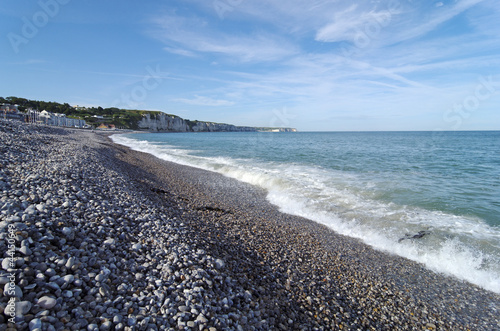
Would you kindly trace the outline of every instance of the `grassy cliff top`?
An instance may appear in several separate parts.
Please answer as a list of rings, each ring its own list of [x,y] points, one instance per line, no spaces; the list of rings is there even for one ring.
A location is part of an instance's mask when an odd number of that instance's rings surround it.
[[[163,114],[174,117],[181,118],[178,116],[158,111],[140,110],[122,109],[114,107],[107,108],[97,107],[90,107],[72,106],[67,103],[61,103],[50,101],[44,101],[32,100],[16,97],[0,97],[0,103],[18,105],[18,109],[23,112],[30,108],[41,111],[45,110],[49,112],[65,114],[68,117],[86,120],[87,124],[97,127],[101,124],[114,124],[117,128],[138,130],[138,122],[142,119],[145,114],[150,114],[152,119],[155,115]],[[256,127],[256,131],[272,131],[279,130],[292,131],[295,129],[283,128]],[[225,124],[219,123],[184,119],[188,125],[193,126],[200,122],[216,124]]]
[[[30,108],[36,109],[40,111],[45,110],[54,113],[60,113],[72,118],[84,119],[88,124],[97,126],[102,123],[109,124],[113,124],[117,127],[129,129],[137,129],[137,122],[146,114],[157,115],[163,112],[158,111],[138,110],[122,109],[114,107],[107,108],[97,107],[82,107],[72,106],[67,103],[61,103],[50,101],[44,101],[32,100],[16,97],[0,97],[0,103],[14,104],[18,105],[18,109],[23,112]],[[177,117],[176,115],[169,115]]]

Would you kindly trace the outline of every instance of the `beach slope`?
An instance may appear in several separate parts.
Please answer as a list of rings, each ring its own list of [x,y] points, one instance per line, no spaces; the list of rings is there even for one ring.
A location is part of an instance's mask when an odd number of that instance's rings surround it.
[[[92,330],[122,329],[261,330],[273,329],[292,330],[369,329],[390,330],[438,329],[461,330],[491,330],[500,328],[498,317],[500,296],[455,279],[436,274],[409,260],[377,251],[354,239],[338,235],[324,226],[302,218],[281,213],[265,199],[266,192],[247,184],[213,173],[167,162],[113,143],[106,135],[87,131],[31,126],[18,122],[0,121],[0,184],[2,191],[0,203],[0,249],[3,258],[0,280],[4,286],[1,301],[0,331],[13,326],[11,317],[19,329]]]

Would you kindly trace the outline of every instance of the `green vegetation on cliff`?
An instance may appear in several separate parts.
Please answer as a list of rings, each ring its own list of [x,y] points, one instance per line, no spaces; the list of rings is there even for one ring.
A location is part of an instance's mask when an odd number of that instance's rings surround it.
[[[97,107],[89,107],[71,106],[67,103],[50,102],[33,100],[11,96],[6,98],[0,97],[0,103],[18,105],[18,109],[23,112],[31,108],[40,111],[45,110],[52,113],[56,113],[65,114],[67,117],[81,119],[85,120],[87,124],[96,127],[102,124],[113,124],[117,128],[139,130],[139,123],[145,114],[150,114],[151,119],[159,118],[156,116],[164,113],[157,111],[133,110],[116,108],[116,107],[107,108]],[[204,123],[208,125],[218,124],[225,127],[220,131],[227,130],[226,126],[238,128],[243,127],[237,127],[227,124],[216,123],[193,120],[183,119],[188,127],[188,131],[195,131],[194,128],[199,126]],[[245,128],[257,131],[288,132],[296,130],[291,128],[267,128],[269,127],[255,128],[245,127]],[[180,117],[175,115],[166,114],[169,116],[180,119]]]
[[[131,110],[125,109],[121,109],[113,107],[109,108],[95,107],[74,107],[66,103],[51,102],[32,100],[16,97],[0,97],[0,103],[15,104],[19,106],[18,109],[23,112],[30,108],[39,110],[40,111],[45,110],[54,113],[60,113],[72,118],[84,119],[87,123],[87,124],[97,126],[102,123],[109,124],[114,124],[117,128],[138,129],[137,123],[142,119],[143,114],[148,113],[154,115],[161,113],[157,111]]]

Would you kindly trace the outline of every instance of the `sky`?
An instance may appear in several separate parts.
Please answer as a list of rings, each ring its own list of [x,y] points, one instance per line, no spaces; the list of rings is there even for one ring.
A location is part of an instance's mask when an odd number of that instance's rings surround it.
[[[152,1],[108,0],[104,1],[48,0],[33,1],[3,0],[0,6],[0,95],[86,106],[116,107],[130,109],[158,110],[188,119],[220,122],[248,126],[294,127],[301,131],[455,130],[500,130],[500,5],[497,0],[418,1],[414,0],[347,1],[341,0],[216,0]]]

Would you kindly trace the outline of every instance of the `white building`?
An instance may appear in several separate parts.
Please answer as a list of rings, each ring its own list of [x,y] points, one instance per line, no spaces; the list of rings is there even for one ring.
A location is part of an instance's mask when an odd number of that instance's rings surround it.
[[[69,118],[64,114],[54,113],[48,112],[44,109],[39,116],[41,122],[48,125],[61,126],[66,127],[70,127],[85,128],[86,124],[85,120]]]
[[[18,105],[2,104],[0,106],[0,111],[4,113],[18,113]]]
[[[18,105],[2,104],[0,104],[0,116],[4,118],[5,119],[13,119],[22,120],[24,117],[24,115],[18,111]]]

